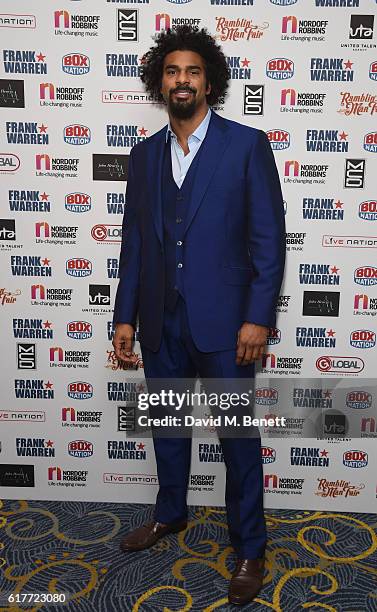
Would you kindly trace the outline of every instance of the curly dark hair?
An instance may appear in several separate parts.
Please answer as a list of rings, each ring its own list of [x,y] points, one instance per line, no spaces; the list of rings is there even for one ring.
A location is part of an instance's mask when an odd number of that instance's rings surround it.
[[[211,83],[211,91],[207,96],[207,101],[210,106],[216,105],[220,98],[226,94],[230,73],[225,56],[221,48],[205,28],[200,29],[186,25],[180,25],[175,30],[167,29],[154,37],[155,45],[146,52],[141,61],[141,72],[140,77],[147,92],[162,102],[163,97],[160,91],[162,80],[164,58],[168,53],[178,50],[184,50],[196,52],[201,56],[204,62],[207,82]]]

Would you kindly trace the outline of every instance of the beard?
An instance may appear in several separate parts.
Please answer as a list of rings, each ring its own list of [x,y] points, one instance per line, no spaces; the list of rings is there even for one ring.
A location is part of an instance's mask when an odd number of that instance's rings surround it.
[[[195,114],[196,106],[196,90],[189,88],[184,88],[182,87],[174,89],[169,92],[169,98],[167,104],[170,114],[174,117],[178,119],[190,119]],[[173,100],[173,94],[180,91],[190,91],[193,95],[191,100]]]

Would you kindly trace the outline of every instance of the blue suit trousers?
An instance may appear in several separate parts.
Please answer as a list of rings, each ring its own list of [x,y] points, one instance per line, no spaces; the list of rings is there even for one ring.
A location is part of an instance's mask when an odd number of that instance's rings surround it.
[[[230,541],[238,557],[242,558],[253,559],[263,556],[266,544],[266,531],[263,508],[263,479],[260,437],[231,438],[218,436],[222,447],[226,471],[225,501]],[[198,374],[200,378],[214,379],[254,378],[254,364],[239,367],[236,363],[236,349],[216,352],[200,352],[193,342],[190,331],[185,302],[180,295],[173,313],[165,308],[164,315],[162,340],[159,350],[155,352],[141,345],[146,380],[156,378],[194,379]],[[190,472],[192,437],[166,438],[157,436],[152,428],[159,483],[159,487],[154,512],[154,519],[162,523],[178,522],[187,518],[187,492]]]

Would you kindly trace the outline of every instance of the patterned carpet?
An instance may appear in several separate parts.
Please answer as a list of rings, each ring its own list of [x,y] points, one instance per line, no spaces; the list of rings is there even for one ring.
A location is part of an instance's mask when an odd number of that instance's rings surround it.
[[[169,536],[150,549],[138,553],[122,554],[118,548],[120,539],[126,532],[152,518],[153,506],[138,504],[93,503],[40,501],[2,501],[0,506],[0,611],[34,610],[88,612],[169,612],[256,611],[297,612],[305,609],[347,612],[377,612],[377,516],[373,514],[347,514],[324,512],[266,510],[269,537],[264,587],[256,601],[241,608],[227,604],[227,588],[235,557],[229,544],[224,509],[198,506],[190,507],[189,526],[185,532]],[[50,603],[19,606],[5,603],[8,593],[66,593],[69,603],[65,606]]]

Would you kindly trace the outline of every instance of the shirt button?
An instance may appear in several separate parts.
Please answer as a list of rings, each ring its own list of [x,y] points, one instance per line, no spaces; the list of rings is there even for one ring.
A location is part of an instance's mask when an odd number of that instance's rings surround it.
[[[181,223],[182,222],[182,218],[178,217],[176,219],[176,223]]]
[[[177,201],[182,201],[184,199],[182,195],[177,195]]]
[[[183,264],[182,263],[178,263],[178,266],[176,267],[181,268],[183,267]]]
[[[183,242],[179,240],[178,242],[177,240],[177,244],[176,242],[177,246],[182,246]]]

